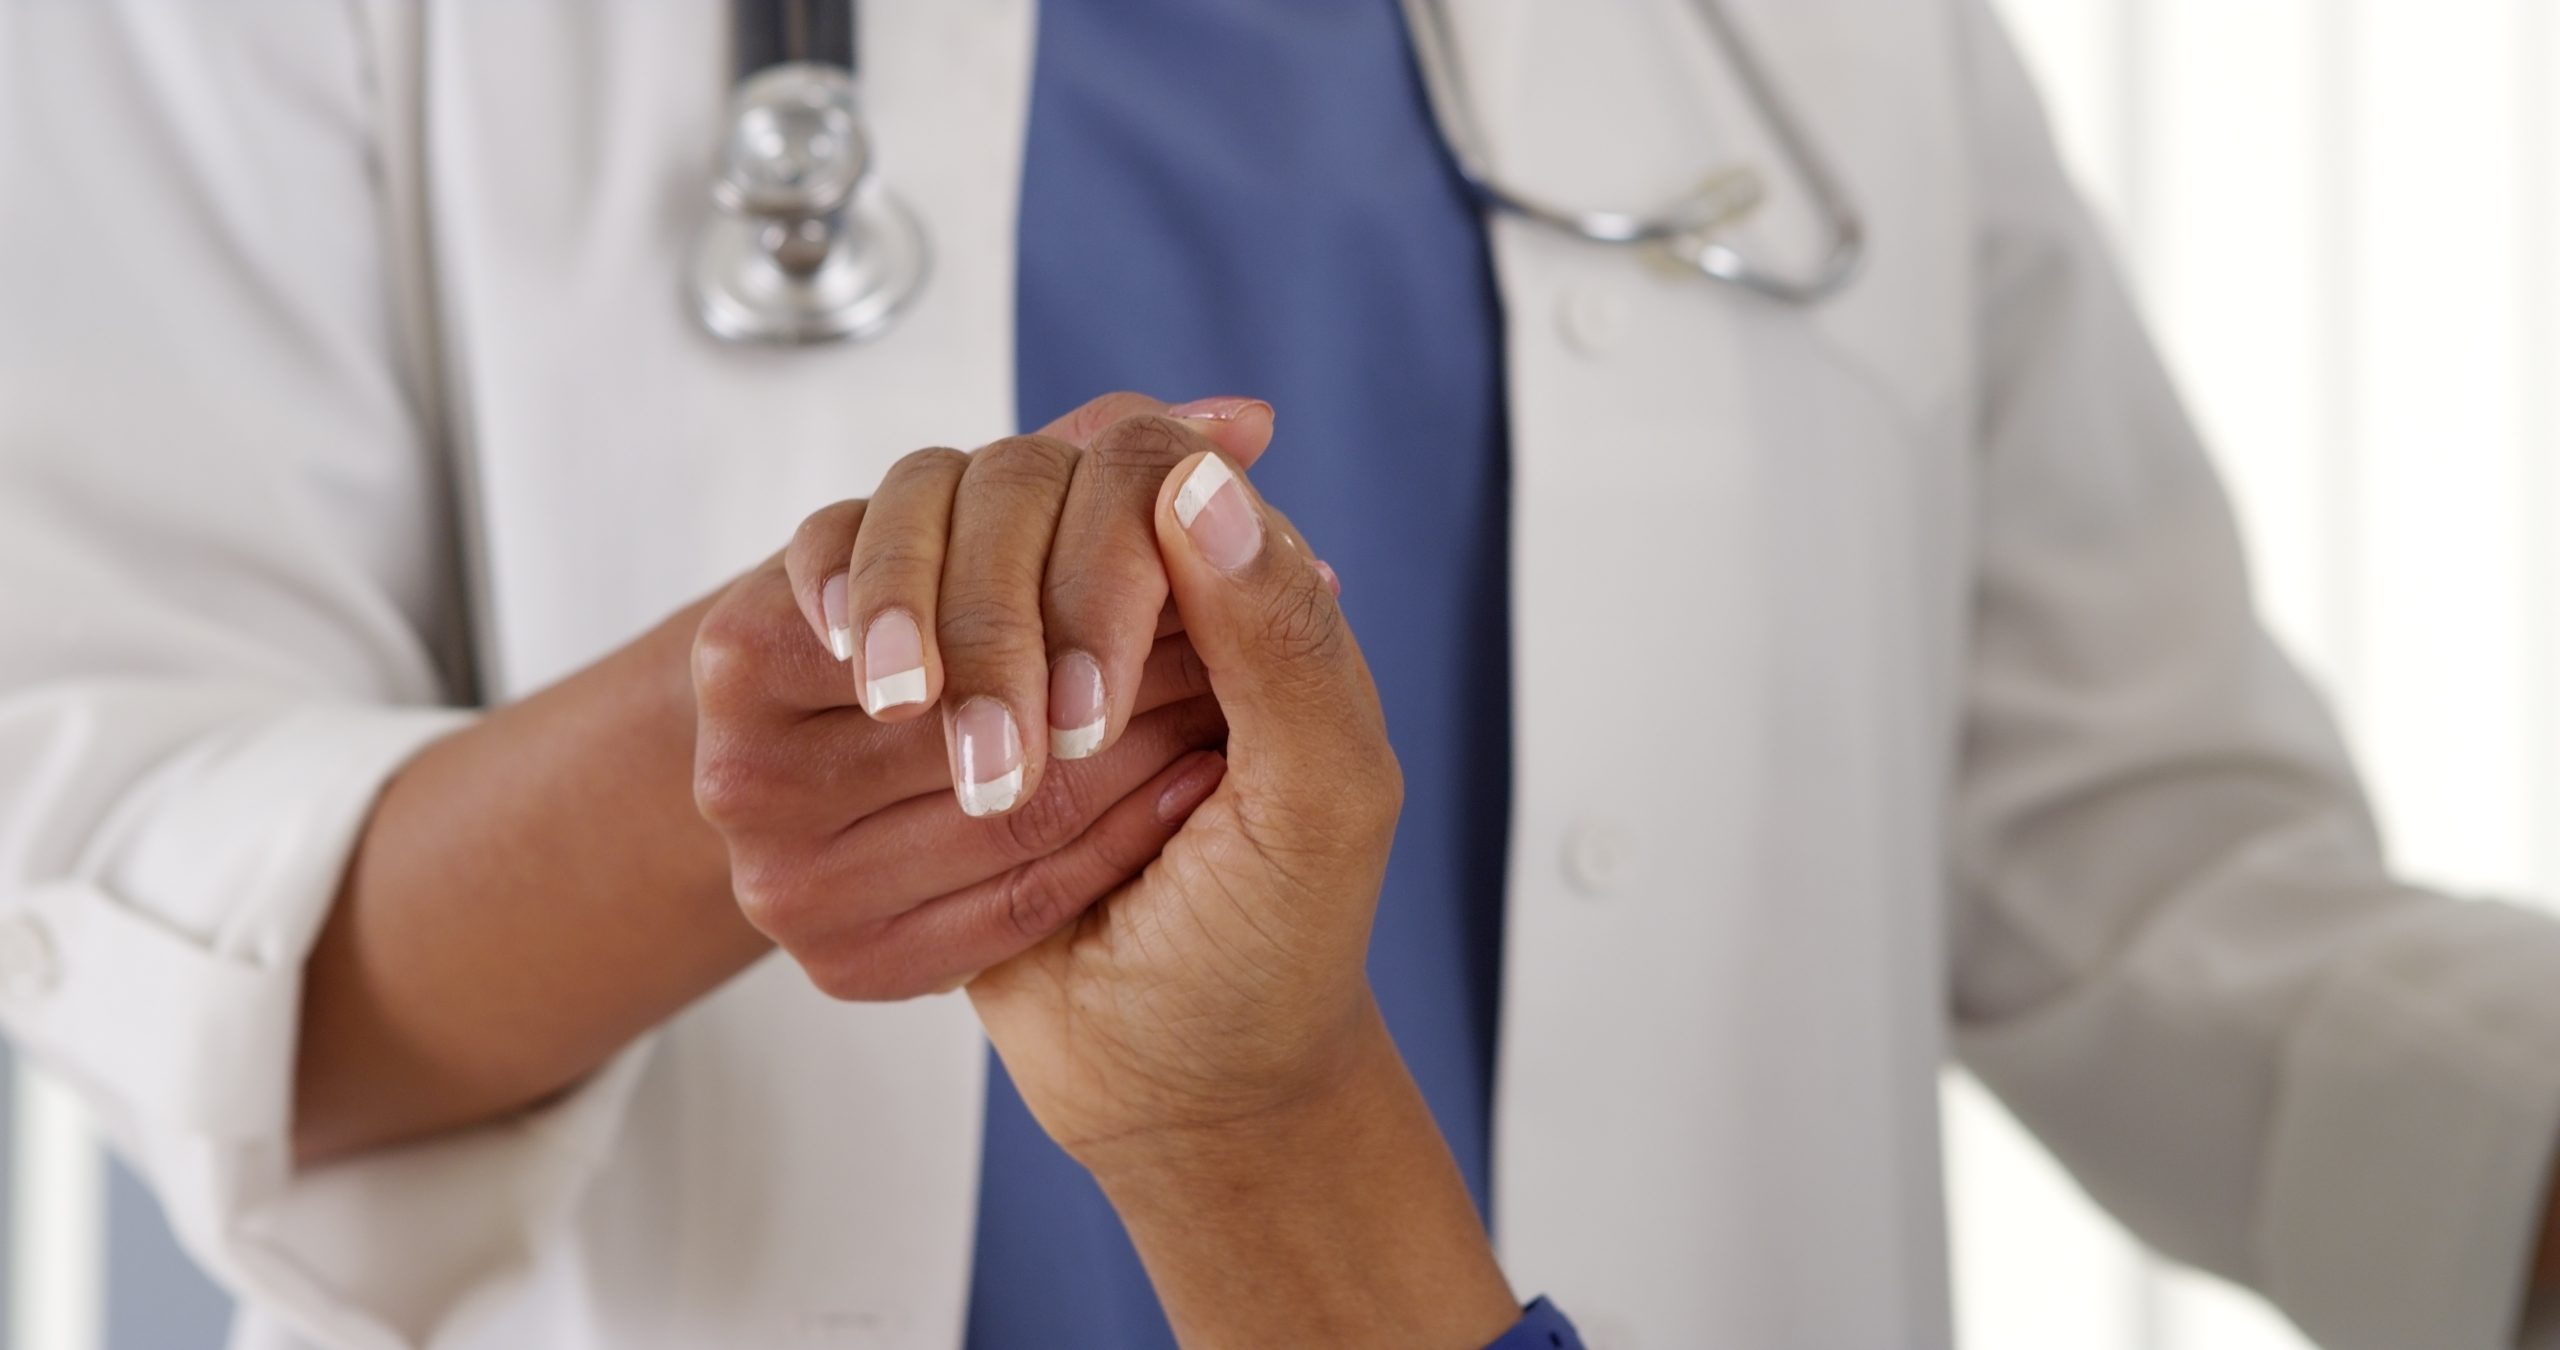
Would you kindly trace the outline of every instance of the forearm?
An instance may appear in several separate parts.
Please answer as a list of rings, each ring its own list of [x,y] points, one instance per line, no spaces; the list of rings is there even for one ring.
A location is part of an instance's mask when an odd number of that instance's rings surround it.
[[[1373,1006],[1359,1047],[1331,1088],[1288,1109],[1214,1133],[1125,1139],[1091,1164],[1131,1234],[1182,1344],[1192,1350],[1283,1344],[1435,1350],[1478,1350],[1501,1335],[1521,1315],[1445,1142]]]
[[[489,1119],[532,1104],[577,1081],[634,1038],[741,969],[767,948],[731,899],[724,845],[693,809],[691,773],[694,727],[688,656],[698,605],[597,664],[426,749],[391,782],[376,807],[307,968],[296,1098],[296,1151],[306,1162]]]

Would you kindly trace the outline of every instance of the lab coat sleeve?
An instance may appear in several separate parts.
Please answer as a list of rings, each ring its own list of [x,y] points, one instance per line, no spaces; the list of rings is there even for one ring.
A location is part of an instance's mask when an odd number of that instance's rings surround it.
[[[460,604],[442,459],[426,429],[432,393],[395,297],[370,65],[376,45],[345,2],[205,6],[186,0],[0,0],[0,1026],[23,1053],[73,1086],[160,1193],[189,1248],[246,1298],[333,1346],[407,1344],[572,1186],[629,1073],[609,1073],[553,1110],[451,1141],[297,1177],[286,1147],[303,964],[379,786],[424,744],[469,720],[449,702]]]
[[[2085,210],[2062,172],[2024,72],[1981,0],[1956,0],[1970,90],[1981,354],[1977,595],[1954,841],[1957,896],[1953,990],[1960,1054],[2113,1213],[2166,1252],[2260,1288],[2326,1347],[2461,1350],[2515,1344],[2531,1247],[2560,1133],[2560,923],[2518,907],[2429,895],[2392,879],[2337,730],[2253,613],[2232,513]]]

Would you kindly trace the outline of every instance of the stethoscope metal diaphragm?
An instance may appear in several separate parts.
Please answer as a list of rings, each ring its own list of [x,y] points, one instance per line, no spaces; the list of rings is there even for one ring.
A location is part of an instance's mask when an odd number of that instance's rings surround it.
[[[915,216],[881,184],[851,70],[824,61],[792,61],[763,67],[736,86],[711,197],[712,208],[696,241],[689,286],[700,320],[712,334],[727,341],[799,344],[839,339],[862,340],[884,333],[923,288],[930,267],[925,233]]]

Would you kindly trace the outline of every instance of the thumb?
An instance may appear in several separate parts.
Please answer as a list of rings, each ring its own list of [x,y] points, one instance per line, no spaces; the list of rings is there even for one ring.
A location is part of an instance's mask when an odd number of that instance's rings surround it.
[[[1296,542],[1286,520],[1262,502],[1248,481],[1218,452],[1202,452],[1179,464],[1160,489],[1155,525],[1174,603],[1228,721],[1230,772],[1244,791],[1310,785],[1320,792],[1349,786],[1395,769],[1374,684],[1340,607],[1328,571]]]

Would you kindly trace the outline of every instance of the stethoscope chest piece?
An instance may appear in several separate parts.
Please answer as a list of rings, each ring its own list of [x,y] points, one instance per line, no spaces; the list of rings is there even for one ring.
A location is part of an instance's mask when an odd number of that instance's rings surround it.
[[[869,339],[886,331],[922,289],[929,270],[928,248],[920,222],[879,183],[851,72],[829,62],[795,61],[765,67],[737,87],[712,193],[712,209],[696,242],[690,283],[700,320],[714,335],[729,341],[787,343]]]

